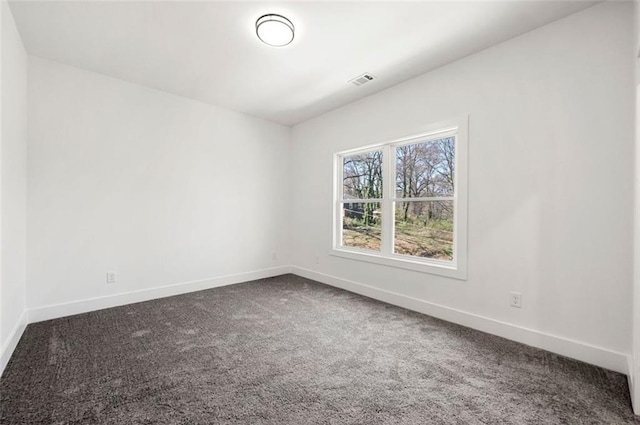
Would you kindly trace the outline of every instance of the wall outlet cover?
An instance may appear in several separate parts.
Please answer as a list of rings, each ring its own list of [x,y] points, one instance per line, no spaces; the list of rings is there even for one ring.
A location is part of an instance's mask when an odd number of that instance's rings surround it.
[[[522,306],[522,295],[519,293],[515,292],[511,292],[510,295],[510,306],[517,308],[521,308]]]
[[[117,280],[117,273],[114,271],[107,271],[106,274],[106,282],[109,283],[115,283]]]

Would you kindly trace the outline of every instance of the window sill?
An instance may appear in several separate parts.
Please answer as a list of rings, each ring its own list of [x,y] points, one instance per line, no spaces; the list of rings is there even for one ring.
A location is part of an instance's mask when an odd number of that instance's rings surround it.
[[[378,254],[369,252],[334,248],[329,254],[333,256],[354,260],[368,262],[381,265],[415,271],[463,280],[467,280],[467,276],[466,269],[459,264],[458,265],[440,264],[436,262],[429,262],[414,260],[400,256],[385,256]]]

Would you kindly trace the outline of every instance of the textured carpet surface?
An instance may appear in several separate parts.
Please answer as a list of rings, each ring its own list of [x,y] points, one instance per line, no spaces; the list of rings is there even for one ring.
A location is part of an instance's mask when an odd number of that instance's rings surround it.
[[[489,424],[640,424],[631,411],[625,376],[429,317],[290,275],[277,277],[32,324],[28,326],[0,382],[0,424]]]

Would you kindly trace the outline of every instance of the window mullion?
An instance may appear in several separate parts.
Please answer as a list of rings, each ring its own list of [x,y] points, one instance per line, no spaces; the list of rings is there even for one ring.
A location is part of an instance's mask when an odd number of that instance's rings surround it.
[[[384,146],[383,159],[383,202],[382,227],[381,231],[382,237],[381,246],[381,250],[384,255],[389,255],[393,253],[394,225],[393,199],[395,196],[395,162],[394,147],[390,145]]]

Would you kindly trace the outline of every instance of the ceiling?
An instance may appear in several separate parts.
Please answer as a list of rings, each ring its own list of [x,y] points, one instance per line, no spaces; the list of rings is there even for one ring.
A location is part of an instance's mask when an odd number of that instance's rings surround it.
[[[286,125],[292,125],[389,87],[405,80],[593,5],[590,1],[476,1],[466,2],[457,1],[389,2],[321,2],[107,1],[11,1],[10,6],[27,51],[31,54],[207,103],[224,107]],[[292,20],[296,28],[296,38],[288,47],[275,48],[262,44],[255,35],[255,20],[266,13],[279,13]],[[346,82],[365,72],[372,74],[377,78],[359,88]]]

